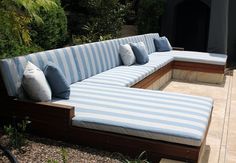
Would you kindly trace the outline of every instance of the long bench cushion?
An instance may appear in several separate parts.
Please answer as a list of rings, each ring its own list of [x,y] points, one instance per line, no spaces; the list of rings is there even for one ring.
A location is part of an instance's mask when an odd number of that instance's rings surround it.
[[[76,64],[74,60],[73,51],[71,47],[67,47],[67,48],[58,49],[41,52],[31,54],[24,56],[17,57],[8,59],[4,59],[0,61],[0,68],[3,79],[9,96],[18,96],[22,92],[21,85],[23,74],[23,73],[28,60],[37,66],[42,70],[43,70],[46,64],[50,61],[54,63],[61,69],[65,76],[69,84],[79,81],[80,79],[81,81],[79,73],[77,69]]]
[[[114,68],[84,80],[81,82],[87,82],[98,83],[103,84],[120,86],[129,87],[135,84],[143,79],[155,71],[155,69],[154,67],[138,65],[133,65],[131,66],[122,66],[116,67]]]
[[[145,138],[189,145],[196,146],[200,146],[205,136],[208,126],[212,108],[213,102],[210,98],[173,93],[169,93],[160,91],[154,91],[123,87],[111,86],[100,84],[81,82],[71,85],[71,95],[69,100],[58,100],[54,99],[55,103],[70,105],[75,107],[75,116],[72,120],[72,125],[87,128],[111,132]]]
[[[157,55],[154,53],[153,53],[149,55],[149,62],[143,65],[144,66],[149,66],[154,67],[156,71],[161,68],[163,67],[174,60],[174,57],[169,55]]]
[[[98,42],[86,44],[75,46],[72,47],[74,54],[74,56],[78,71],[80,76],[81,76],[81,80],[86,79],[90,77],[110,69],[118,66],[121,65],[121,60],[119,54],[119,43],[117,39],[116,39],[114,40],[113,40]]]
[[[170,56],[174,57],[174,60],[177,61],[184,61],[189,62],[202,63],[218,65],[226,65],[227,57],[227,55],[223,54],[209,53],[203,52],[185,51],[171,50],[173,51],[163,52],[156,52],[151,54],[154,55],[163,55]]]

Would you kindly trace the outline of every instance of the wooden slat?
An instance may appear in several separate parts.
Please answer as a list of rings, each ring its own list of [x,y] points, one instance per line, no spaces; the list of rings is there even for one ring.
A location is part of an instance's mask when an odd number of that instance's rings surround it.
[[[206,72],[211,73],[217,73],[224,74],[225,69],[225,65],[217,65],[201,63],[188,62],[180,61],[174,61],[173,65],[173,69],[189,70],[192,71]]]
[[[69,132],[69,140],[75,143],[89,146],[107,150],[111,151],[120,152],[124,154],[127,154],[134,157],[138,155],[145,150],[150,157],[148,158],[154,162],[158,162],[162,158],[176,159],[179,160],[191,162],[197,162],[200,149],[200,147],[197,147],[179,144],[166,142],[162,141],[148,139],[137,137],[101,131],[78,127],[72,127]]]

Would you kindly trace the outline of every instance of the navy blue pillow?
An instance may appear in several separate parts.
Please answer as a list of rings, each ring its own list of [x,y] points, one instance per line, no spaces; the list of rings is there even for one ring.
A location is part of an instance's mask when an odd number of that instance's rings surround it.
[[[69,99],[70,93],[70,85],[66,79],[63,73],[59,67],[55,64],[51,62],[50,62],[45,66],[44,71],[44,73],[47,80],[50,86],[52,92],[52,96],[54,97],[66,99]]]
[[[133,51],[136,58],[136,63],[140,64],[144,64],[148,62],[149,60],[148,53],[145,46],[143,42],[139,42],[137,43],[130,43],[130,45]]]
[[[170,44],[168,40],[164,35],[163,37],[155,38],[154,39],[154,44],[157,52],[158,51],[159,52],[168,51],[172,50],[172,46]]]

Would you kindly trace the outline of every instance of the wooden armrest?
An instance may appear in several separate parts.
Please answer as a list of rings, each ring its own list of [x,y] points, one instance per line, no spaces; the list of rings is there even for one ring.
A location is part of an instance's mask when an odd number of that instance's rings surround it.
[[[17,118],[21,118],[29,117],[29,120],[32,121],[42,123],[48,123],[62,125],[70,124],[72,119],[74,116],[74,107],[65,105],[57,104],[49,102],[33,102],[14,100],[12,100],[8,102],[8,108],[6,108],[6,112],[4,113],[8,112],[7,116],[14,116]]]
[[[182,47],[173,47],[172,46],[173,50],[177,50],[184,51],[184,48]]]

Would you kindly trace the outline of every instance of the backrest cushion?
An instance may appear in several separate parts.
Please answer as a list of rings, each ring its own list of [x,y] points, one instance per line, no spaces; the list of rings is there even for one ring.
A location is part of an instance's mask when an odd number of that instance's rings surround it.
[[[135,55],[136,61],[136,63],[140,64],[144,64],[148,62],[149,60],[149,59],[146,47],[144,43],[143,42],[140,42],[136,43],[130,43],[130,45]]]
[[[147,48],[147,45],[146,40],[144,35],[138,35],[136,36],[131,36],[118,39],[120,45],[121,44],[122,45],[132,43],[143,42]]]
[[[69,99],[70,93],[70,85],[66,79],[63,73],[59,67],[54,63],[53,62],[49,62],[45,67],[43,71],[48,82],[50,86],[52,92],[52,96],[55,97],[65,99]]]
[[[119,43],[117,39],[113,39],[115,40],[101,41],[103,42],[97,42],[86,44],[75,46],[72,47],[76,64],[77,65],[77,69],[81,78],[81,80],[88,78],[97,74],[105,71],[118,66],[122,64],[119,54]]]
[[[154,38],[159,38],[159,34],[157,33],[153,33],[149,34],[145,34],[146,44],[147,44],[148,54],[150,54],[156,51],[154,43]]]
[[[50,61],[56,64],[62,71],[65,76],[67,81],[71,84],[80,80],[81,80],[76,64],[74,60],[74,56],[72,52],[72,48],[71,47],[67,47],[67,48],[58,49],[41,52],[29,54],[29,55],[12,58],[8,59],[4,59],[0,61],[0,68],[3,79],[4,82],[9,96],[18,96],[22,93],[21,84],[24,70],[28,61],[32,62],[34,64],[42,70],[43,70],[46,64]]]
[[[172,46],[170,44],[168,40],[164,35],[163,37],[155,38],[154,39],[154,44],[157,52],[161,52],[168,51],[172,50]]]

